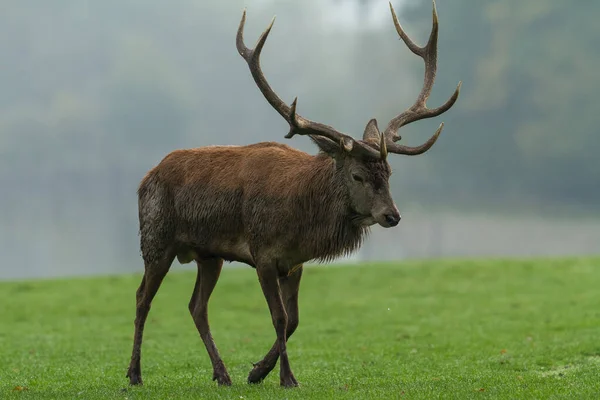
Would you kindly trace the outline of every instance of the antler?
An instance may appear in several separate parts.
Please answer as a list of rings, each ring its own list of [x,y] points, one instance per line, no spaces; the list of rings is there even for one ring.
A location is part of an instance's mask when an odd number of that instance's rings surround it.
[[[260,63],[260,54],[275,20],[275,16],[268,27],[260,36],[254,49],[250,49],[245,46],[243,38],[243,33],[246,16],[246,11],[244,8],[243,15],[238,30],[236,40],[236,44],[238,52],[247,62],[254,81],[266,99],[271,105],[290,125],[290,132],[284,137],[289,139],[295,135],[307,135],[322,136],[340,144],[345,150],[357,156],[375,159],[384,159],[384,146],[382,146],[380,151],[360,142],[356,141],[351,137],[336,130],[330,126],[309,120],[296,113],[297,97],[294,100],[291,107],[284,103],[272,89],[265,78],[261,70]]]
[[[427,108],[426,102],[431,92],[435,78],[437,65],[438,18],[436,9],[435,0],[433,0],[433,27],[428,42],[425,47],[420,47],[415,44],[402,29],[391,3],[389,3],[394,23],[396,30],[400,37],[412,52],[423,59],[425,64],[425,70],[424,83],[421,91],[415,103],[408,109],[391,120],[384,131],[384,135],[386,139],[388,151],[395,154],[416,155],[424,153],[431,148],[439,136],[443,128],[443,122],[439,127],[433,136],[421,146],[412,147],[395,144],[402,138],[397,133],[398,129],[407,124],[423,119],[435,117],[447,111],[453,106],[459,95],[460,89],[462,82],[459,83],[454,93],[442,106],[432,109]]]

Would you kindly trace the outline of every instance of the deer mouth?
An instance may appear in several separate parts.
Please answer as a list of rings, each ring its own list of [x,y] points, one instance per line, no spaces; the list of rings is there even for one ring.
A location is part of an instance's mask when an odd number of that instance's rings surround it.
[[[363,214],[353,211],[351,217],[352,222],[356,225],[359,226],[371,226],[377,223],[377,222],[374,217],[370,214]]]

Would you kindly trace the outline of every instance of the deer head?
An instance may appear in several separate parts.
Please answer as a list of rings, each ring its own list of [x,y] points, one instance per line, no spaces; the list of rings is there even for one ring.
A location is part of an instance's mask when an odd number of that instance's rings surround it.
[[[400,214],[390,195],[389,180],[391,169],[387,161],[388,154],[419,155],[429,150],[437,140],[443,128],[443,122],[433,135],[422,145],[413,147],[397,144],[401,139],[397,132],[403,126],[422,119],[435,117],[449,110],[459,97],[461,81],[451,97],[440,107],[429,109],[426,104],[435,80],[437,61],[438,18],[434,0],[433,5],[433,25],[428,42],[424,47],[417,46],[402,29],[391,3],[390,8],[393,20],[397,33],[411,51],[424,60],[425,66],[424,84],[414,104],[389,122],[384,132],[380,132],[376,120],[372,119],[367,123],[362,140],[357,140],[327,125],[309,120],[296,113],[297,98],[288,106],[272,89],[261,71],[260,62],[260,54],[273,25],[275,18],[260,36],[254,49],[245,46],[243,36],[246,14],[245,9],[237,33],[236,44],[238,52],[247,62],[253,79],[266,99],[277,112],[288,122],[290,129],[285,138],[289,139],[296,135],[308,135],[317,145],[322,153],[331,156],[335,161],[337,177],[346,191],[354,220],[361,225],[371,225],[377,223],[384,227],[391,227],[397,225],[400,219]]]

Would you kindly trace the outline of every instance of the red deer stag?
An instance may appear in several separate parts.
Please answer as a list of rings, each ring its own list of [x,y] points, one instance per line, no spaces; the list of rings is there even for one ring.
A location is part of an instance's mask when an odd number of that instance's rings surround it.
[[[436,74],[438,23],[435,2],[433,6],[433,26],[427,45],[419,48],[404,32],[390,3],[391,14],[397,33],[411,51],[423,59],[425,64],[424,84],[415,104],[390,121],[382,134],[374,118],[367,123],[362,140],[357,140],[326,125],[308,120],[297,113],[297,99],[289,106],[280,99],[267,82],[260,68],[260,54],[274,21],[261,35],[254,49],[245,47],[243,35],[246,14],[244,10],[237,34],[237,50],[247,63],[254,81],[270,105],[289,123],[290,130],[285,138],[307,134],[320,150],[316,157],[282,144],[266,142],[243,146],[215,146],[173,151],[143,177],[138,190],[141,251],[146,269],[137,293],[134,344],[127,376],[131,384],[142,384],[140,360],[143,331],[152,300],[176,256],[181,263],[197,262],[197,278],[188,308],[213,365],[213,379],[222,385],[231,385],[231,380],[211,335],[207,313],[208,301],[219,277],[224,260],[241,262],[255,268],[270,311],[276,334],[275,343],[262,360],[255,364],[248,377],[250,383],[262,382],[280,359],[280,385],[287,387],[299,385],[290,367],[285,343],[298,327],[298,295],[303,263],[312,260],[327,261],[357,250],[371,225],[378,224],[387,228],[398,225],[400,215],[389,190],[390,167],[386,159],[388,154],[420,155],[430,149],[442,131],[443,123],[431,138],[420,146],[412,147],[397,144],[399,128],[417,120],[438,116],[452,107],[459,95],[460,83],[451,98],[439,108],[429,109],[426,105]]]

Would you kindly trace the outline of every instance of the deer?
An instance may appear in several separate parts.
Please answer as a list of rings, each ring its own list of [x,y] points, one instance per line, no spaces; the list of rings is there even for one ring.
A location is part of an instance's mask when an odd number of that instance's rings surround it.
[[[197,275],[188,308],[212,364],[214,380],[220,385],[232,385],[231,379],[211,334],[208,317],[208,302],[221,273],[224,261],[242,263],[254,268],[269,309],[276,336],[275,342],[263,358],[254,365],[247,378],[248,383],[261,383],[279,362],[281,387],[296,387],[298,382],[291,369],[286,346],[299,324],[298,296],[304,264],[310,261],[327,262],[358,250],[372,226],[377,224],[384,228],[396,227],[402,217],[390,193],[389,181],[391,170],[387,158],[390,153],[413,156],[423,154],[433,146],[442,131],[443,123],[424,144],[413,147],[399,144],[398,130],[409,123],[438,116],[451,108],[459,96],[461,81],[452,95],[442,106],[431,109],[425,105],[434,84],[437,66],[438,15],[433,1],[433,25],[427,44],[423,47],[417,46],[404,31],[390,1],[390,10],[396,31],[410,51],[424,60],[425,70],[423,86],[414,104],[391,120],[381,133],[375,118],[368,121],[361,141],[328,126],[305,118],[297,113],[297,96],[289,106],[271,88],[260,67],[260,55],[275,19],[259,37],[254,49],[246,47],[243,36],[246,14],[244,8],[236,38],[236,49],[248,65],[252,78],[267,101],[289,125],[289,132],[283,137],[308,136],[318,148],[318,154],[312,155],[277,142],[262,142],[240,146],[210,146],[172,151],[144,176],[137,189],[140,245],[144,266],[144,273],[136,295],[133,348],[127,376],[131,385],[143,384],[141,370],[141,348],[145,323],[154,297],[175,258],[182,264],[196,262]]]

